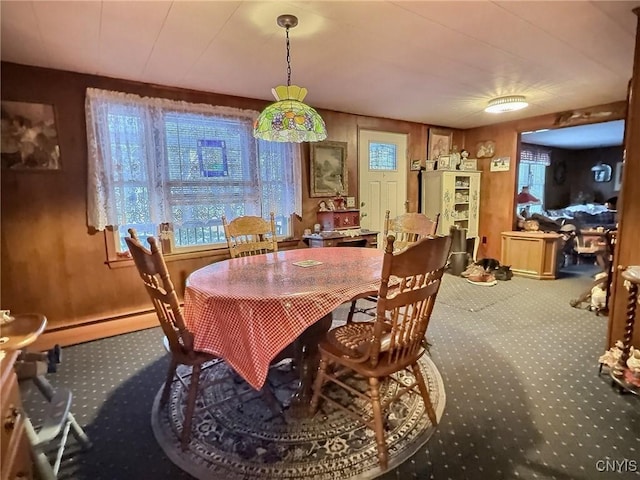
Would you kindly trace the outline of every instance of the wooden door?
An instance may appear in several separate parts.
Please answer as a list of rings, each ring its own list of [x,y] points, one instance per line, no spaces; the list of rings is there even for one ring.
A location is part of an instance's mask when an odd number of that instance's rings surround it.
[[[405,212],[407,176],[407,134],[360,130],[358,146],[359,156],[359,194],[361,218],[360,227],[375,231],[383,232],[385,212],[389,209],[391,219]],[[378,242],[381,247],[385,242]]]

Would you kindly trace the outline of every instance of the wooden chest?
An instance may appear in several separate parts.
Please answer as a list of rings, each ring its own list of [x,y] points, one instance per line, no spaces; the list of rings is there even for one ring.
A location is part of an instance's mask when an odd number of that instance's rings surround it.
[[[331,231],[345,229],[359,228],[359,210],[355,209],[349,210],[341,210],[321,212],[317,212],[317,221],[321,226],[322,231]]]

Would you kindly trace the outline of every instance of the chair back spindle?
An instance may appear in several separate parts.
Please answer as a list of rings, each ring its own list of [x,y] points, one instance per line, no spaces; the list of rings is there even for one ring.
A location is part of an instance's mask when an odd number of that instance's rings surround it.
[[[130,236],[125,239],[134,262],[150,297],[162,329],[168,340],[170,348],[173,354],[182,355],[188,355],[193,352],[193,335],[186,327],[180,306],[179,300],[168,270],[162,253],[158,247],[157,240],[153,237],[148,238],[150,249],[145,248],[139,240],[134,229],[129,229]]]
[[[414,358],[423,347],[423,342],[444,271],[451,246],[451,237],[424,238],[395,253],[395,238],[391,235],[387,239],[383,263],[374,330],[374,339],[370,344],[368,355],[371,366],[375,368],[381,358],[380,353],[385,352],[384,359],[389,364],[402,363]]]
[[[427,416],[434,427],[438,424],[436,412],[431,401],[428,388],[418,362],[427,349],[425,336],[452,243],[451,237],[425,237],[398,251],[395,237],[390,234],[386,240],[376,311],[376,321],[348,323],[330,330],[319,346],[321,357],[310,407],[312,413],[316,413],[321,398],[336,407],[356,416],[375,432],[380,467],[385,471],[388,466],[389,455],[385,436],[384,413],[391,403],[407,393],[419,393],[423,399]],[[323,393],[323,386],[327,381],[347,391],[346,395],[371,403],[371,413],[362,411],[352,399],[341,401],[338,396]],[[350,370],[367,379],[367,392],[355,388],[343,378]],[[382,400],[380,385],[393,382],[400,387],[391,398]],[[414,377],[399,378],[395,374],[403,370]]]
[[[140,276],[151,299],[160,324],[165,336],[165,342],[171,354],[166,380],[160,398],[160,408],[167,404],[174,379],[178,377],[187,390],[182,431],[180,435],[182,451],[187,450],[191,437],[191,427],[196,404],[196,398],[199,392],[200,374],[203,369],[221,362],[216,356],[206,352],[194,350],[194,338],[192,333],[187,329],[174,285],[171,279],[163,256],[154,237],[147,238],[151,250],[144,247],[139,240],[134,229],[129,229],[130,236],[125,239]],[[185,381],[186,376],[181,376],[177,370],[178,365],[187,365],[191,367],[191,372],[188,376],[188,387]],[[223,381],[221,377],[213,382]]]
[[[274,212],[270,212],[270,222],[256,216],[241,216],[228,223],[225,215],[222,218],[225,234],[231,258],[249,256],[263,253],[276,252],[278,248],[277,243]]]
[[[390,211],[386,210],[383,234],[385,239],[390,235],[393,235],[395,239],[395,247],[396,251],[401,250],[423,238],[435,236],[438,227],[439,213],[434,220],[421,213],[405,213],[390,220]]]

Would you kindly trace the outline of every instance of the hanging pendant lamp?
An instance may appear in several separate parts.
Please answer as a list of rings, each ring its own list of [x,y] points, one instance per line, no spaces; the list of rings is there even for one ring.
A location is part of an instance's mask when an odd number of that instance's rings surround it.
[[[292,15],[282,15],[277,18],[278,25],[286,29],[287,73],[287,86],[281,85],[272,89],[276,102],[266,107],[258,117],[254,126],[254,137],[268,141],[283,142],[314,142],[324,140],[327,136],[326,127],[324,121],[314,109],[303,102],[308,89],[291,84],[291,73],[290,52],[289,29],[298,25],[298,18]]]

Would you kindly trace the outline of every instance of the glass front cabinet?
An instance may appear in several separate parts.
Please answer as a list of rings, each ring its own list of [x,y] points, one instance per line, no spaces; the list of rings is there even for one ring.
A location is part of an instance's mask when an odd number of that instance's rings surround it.
[[[429,171],[423,172],[422,191],[422,212],[432,219],[438,214],[440,215],[437,234],[442,235],[447,235],[452,225],[467,229],[467,237],[478,237],[480,186],[480,178],[481,172],[471,171]]]

